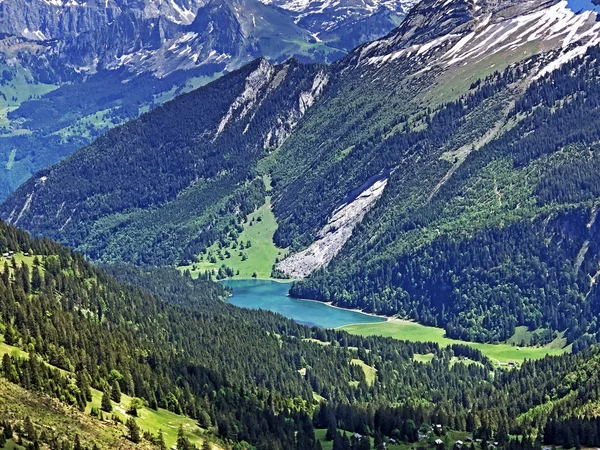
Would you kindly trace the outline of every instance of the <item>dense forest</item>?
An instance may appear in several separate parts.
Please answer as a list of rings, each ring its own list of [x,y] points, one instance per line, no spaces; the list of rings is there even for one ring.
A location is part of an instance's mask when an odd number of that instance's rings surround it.
[[[394,149],[414,149],[414,154],[392,175],[386,192],[374,210],[358,228],[347,246],[328,268],[295,285],[292,291],[295,295],[333,302],[337,305],[390,315],[396,314],[445,328],[448,335],[457,338],[489,342],[503,341],[512,335],[516,325],[564,331],[577,350],[597,341],[598,290],[595,282],[598,270],[596,152],[600,121],[598,117],[598,49],[593,48],[586,56],[576,59],[531,85],[509,111],[506,121],[514,121],[513,125],[479,150],[470,152],[462,164],[431,158],[431,163],[421,164],[428,151],[437,156],[449,150],[448,143],[456,139],[479,117],[469,102],[478,99],[482,108],[493,108],[526,72],[510,69],[496,76],[496,81],[479,84],[466,99],[445,107],[434,114],[422,136],[411,142],[409,133],[398,142],[390,137],[385,155]],[[451,164],[457,164],[447,182],[435,187],[435,180],[442,179]],[[426,190],[416,178],[432,180]],[[440,131],[447,134],[440,140],[435,140]]]
[[[379,435],[412,441],[415,427],[431,423],[490,437],[523,432],[529,435],[553,419],[593,404],[597,387],[596,371],[599,360],[596,349],[524,364],[522,368],[497,372],[490,378],[491,363],[478,351],[460,344],[444,349],[435,344],[398,342],[390,339],[358,337],[339,331],[309,328],[269,312],[239,309],[224,302],[225,290],[208,280],[193,280],[170,269],[144,269],[131,266],[108,267],[120,282],[85,262],[81,256],[47,240],[37,240],[14,228],[1,225],[3,248],[20,254],[26,249],[31,262],[7,261],[0,277],[0,309],[4,343],[26,350],[30,357],[3,356],[1,374],[9,381],[81,408],[89,401],[89,387],[110,393],[117,383],[119,392],[143,399],[152,408],[160,407],[193,417],[205,427],[213,427],[218,437],[231,444],[246,441],[264,449],[318,448],[312,429],[333,427],[370,436]],[[363,369],[350,361],[357,359],[376,369],[376,379],[368,383]],[[434,354],[430,364],[416,361],[414,354]]]

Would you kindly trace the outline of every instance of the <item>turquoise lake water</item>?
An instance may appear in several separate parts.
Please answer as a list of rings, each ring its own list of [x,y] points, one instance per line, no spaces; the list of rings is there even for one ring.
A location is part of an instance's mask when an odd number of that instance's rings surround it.
[[[281,314],[302,324],[327,328],[335,328],[349,324],[381,322],[386,319],[371,316],[357,312],[330,307],[324,303],[287,297],[290,284],[264,280],[228,280],[221,283],[233,289],[233,295],[227,300],[232,304],[245,308],[269,310]]]
[[[585,10],[594,10],[600,13],[600,6],[597,6],[592,3],[592,0],[567,0],[568,5],[573,11],[577,12]]]

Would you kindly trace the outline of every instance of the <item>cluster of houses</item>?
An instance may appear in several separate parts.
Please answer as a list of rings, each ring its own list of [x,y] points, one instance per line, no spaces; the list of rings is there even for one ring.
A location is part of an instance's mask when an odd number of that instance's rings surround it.
[[[8,261],[12,259],[14,255],[15,252],[13,251],[8,251],[3,253],[3,257]],[[29,252],[24,252],[23,254],[24,256],[28,256],[30,255]]]
[[[423,425],[418,431],[418,436],[419,440],[428,439],[431,432],[435,433],[435,435],[440,436],[443,434],[443,426],[440,424],[431,426]],[[456,440],[454,444],[454,449],[468,449],[473,443],[482,444],[482,439],[475,439],[471,436],[467,436],[464,442],[461,440]],[[433,443],[439,448],[444,447],[445,441],[438,437]],[[494,450],[499,446],[499,442],[488,442],[487,447],[490,450]],[[363,439],[363,434],[355,433],[351,436],[357,440]],[[390,438],[388,443],[393,445],[398,443],[397,439]],[[543,449],[547,450],[551,449]]]

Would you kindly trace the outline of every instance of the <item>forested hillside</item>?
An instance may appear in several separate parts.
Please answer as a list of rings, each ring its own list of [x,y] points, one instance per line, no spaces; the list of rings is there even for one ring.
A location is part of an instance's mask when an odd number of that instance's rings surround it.
[[[596,342],[598,293],[595,281],[598,272],[596,149],[598,138],[597,48],[533,84],[508,112],[505,128],[497,138],[466,155],[452,154],[443,142],[460,139],[466,127],[476,129],[478,116],[463,116],[465,101],[454,104],[458,114],[449,120],[448,107],[434,116],[423,138],[418,138],[419,154],[397,169],[382,200],[357,231],[333,265],[293,288],[295,294],[387,314],[399,313],[427,323],[445,327],[448,335],[471,340],[502,341],[512,334],[516,325],[567,331],[570,340],[582,337],[578,346]],[[507,96],[502,90],[493,91],[488,89],[488,108]],[[494,85],[511,87],[513,72],[506,72],[499,79],[509,79]],[[449,134],[436,144],[436,129]],[[430,138],[432,155],[422,164]]]
[[[10,220],[17,225],[28,223],[44,230],[43,234],[56,238],[94,259],[161,265],[189,260],[222,235],[236,229],[238,220],[264,203],[265,187],[256,170],[255,163],[270,148],[284,139],[327,83],[324,67],[303,65],[294,61],[275,67],[264,60],[257,61],[211,84],[205,88],[183,96],[128,124],[110,132],[65,162],[38,174],[27,183],[37,193],[26,208],[16,207]],[[48,212],[61,210],[52,221],[46,220]],[[43,199],[47,194],[53,197],[52,201]]]
[[[598,48],[600,29],[593,11],[573,11],[567,3],[506,0],[477,3],[465,0],[439,2],[427,0],[416,6],[400,27],[382,39],[361,46],[330,67],[289,62],[275,67],[261,60],[163,106],[103,136],[62,163],[37,174],[0,207],[2,217],[39,235],[50,235],[96,261],[191,266],[209,255],[206,248],[240,252],[237,245],[249,213],[272,206],[278,225],[274,238],[278,249],[300,253],[275,268],[274,276],[306,276],[292,287],[292,294],[386,315],[394,315],[445,328],[449,337],[485,342],[501,342],[512,336],[517,325],[540,331],[548,342],[562,332],[577,352],[597,341],[598,273],[596,149],[598,141]]]
[[[590,428],[589,419],[581,419],[596,410],[598,349],[525,363],[519,368],[492,371],[489,361],[478,351],[458,345],[442,349],[434,344],[404,343],[382,338],[363,338],[338,331],[304,327],[277,315],[261,311],[242,310],[222,302],[223,290],[208,280],[186,278],[174,270],[118,266],[110,269],[125,285],[87,263],[80,256],[47,240],[39,241],[18,230],[1,224],[1,249],[12,253],[0,276],[0,326],[3,330],[1,349],[14,348],[12,355],[4,354],[0,373],[4,382],[18,385],[44,400],[55,397],[62,407],[86,408],[93,396],[91,389],[115,400],[116,396],[139,397],[149,411],[162,408],[194,418],[219,446],[244,449],[244,441],[255,444],[257,449],[317,449],[321,444],[315,439],[314,428],[356,432],[382,442],[391,438],[415,443],[421,425],[440,424],[446,430],[517,447],[539,446],[541,442],[564,442],[558,429],[580,426]],[[7,437],[52,446],[54,434],[40,433],[55,416],[37,415],[25,393],[14,388],[0,390],[0,398],[21,398],[23,402],[0,407],[2,429],[13,430]],[[83,437],[61,436],[62,448],[72,448],[69,443],[84,439],[85,445],[101,442],[95,423],[112,410],[103,399],[101,417],[86,419],[91,424],[80,430]],[[128,435],[134,444],[160,446],[160,435],[135,435],[135,413],[127,413]],[[177,441],[177,449],[191,448],[185,437]],[[509,444],[510,434],[523,435],[523,439]],[[580,436],[581,442],[596,442],[591,435]],[[22,414],[33,413],[33,426]],[[73,411],[69,420],[84,420]],[[53,415],[63,414],[55,406]],[[426,362],[419,356],[430,355]]]

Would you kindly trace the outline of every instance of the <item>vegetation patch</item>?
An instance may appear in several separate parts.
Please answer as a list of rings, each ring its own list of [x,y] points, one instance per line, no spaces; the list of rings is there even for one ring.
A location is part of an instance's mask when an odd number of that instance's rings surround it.
[[[208,272],[212,274],[218,279],[230,278],[235,279],[246,279],[251,278],[266,279],[271,278],[272,271],[274,264],[285,257],[286,250],[277,247],[272,239],[277,228],[277,221],[271,209],[270,197],[266,197],[266,203],[260,207],[246,218],[243,224],[243,231],[225,247],[220,240],[213,244],[201,255],[198,263],[180,267],[183,271],[188,270],[195,279],[201,274]]]
[[[363,371],[365,375],[367,384],[371,387],[374,383],[376,378],[377,370],[376,368],[368,365],[360,359],[356,358],[351,360],[351,364],[359,366]]]
[[[559,355],[571,351],[571,346],[556,348],[546,346],[542,347],[520,347],[505,343],[492,344],[488,343],[477,343],[447,338],[443,329],[419,324],[415,322],[395,319],[391,319],[386,322],[348,325],[340,328],[350,333],[365,336],[378,336],[389,337],[400,340],[416,342],[434,342],[442,346],[446,346],[454,344],[461,344],[470,346],[479,350],[489,358],[503,364],[507,364],[512,362],[521,363],[527,359],[539,359],[549,355]]]

